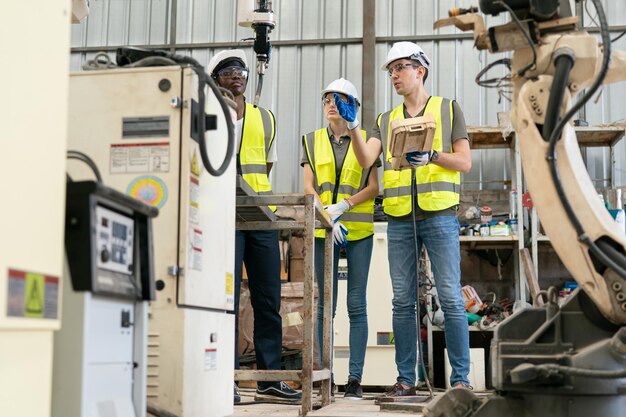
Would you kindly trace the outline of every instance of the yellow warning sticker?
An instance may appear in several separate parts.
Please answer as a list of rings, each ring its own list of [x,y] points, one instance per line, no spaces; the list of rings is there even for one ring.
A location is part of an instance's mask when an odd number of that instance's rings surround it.
[[[26,275],[25,298],[25,316],[32,318],[42,318],[44,311],[44,299],[45,295],[44,276],[39,274],[27,273]]]
[[[60,282],[59,277],[13,269],[8,269],[7,316],[33,318],[56,319],[58,315],[59,287]]]
[[[196,149],[194,149],[191,161],[190,168],[191,172],[195,175],[199,177],[200,175],[200,170],[198,162],[198,158],[197,154]]]
[[[234,275],[231,273],[226,273],[226,279],[225,294],[228,295],[233,295],[234,293]]]

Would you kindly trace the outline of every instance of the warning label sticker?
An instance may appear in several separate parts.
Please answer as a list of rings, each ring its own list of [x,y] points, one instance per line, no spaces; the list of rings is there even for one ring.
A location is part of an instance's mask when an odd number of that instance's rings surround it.
[[[228,272],[227,271],[226,276],[225,294],[228,295],[232,296],[234,293],[234,274]]]
[[[12,269],[8,269],[7,316],[16,317],[54,319],[58,319],[59,277]]]
[[[111,144],[110,155],[110,172],[114,174],[117,173],[134,173],[157,172],[169,172],[170,166],[170,145],[167,141],[157,143],[116,144]]]
[[[212,371],[217,370],[217,349],[213,348],[214,349],[205,349],[204,360],[204,370],[207,371]]]
[[[191,229],[189,236],[190,242],[190,246],[189,257],[190,255],[189,264],[191,269],[199,271],[202,271],[203,267],[203,254],[202,250],[203,244],[203,234],[201,230],[195,229]]]
[[[193,224],[199,224],[199,201],[200,193],[199,180],[193,177],[190,177],[189,190],[189,221]]]

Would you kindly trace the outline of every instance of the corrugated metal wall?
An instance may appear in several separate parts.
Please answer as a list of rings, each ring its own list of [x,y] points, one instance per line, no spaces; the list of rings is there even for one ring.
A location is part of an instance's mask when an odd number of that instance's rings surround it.
[[[270,36],[275,45],[260,104],[275,112],[277,119],[278,161],[272,173],[273,188],[279,192],[297,192],[302,190],[302,173],[299,165],[301,135],[324,125],[319,92],[331,81],[342,76],[352,81],[360,91],[363,85],[362,70],[363,2],[359,0],[273,0],[273,8],[277,16],[277,26]],[[251,30],[237,26],[237,0],[90,0],[91,12],[86,22],[72,28],[72,69],[76,70],[100,48],[105,49],[121,45],[158,45],[167,47],[175,41],[177,53],[191,54],[204,65],[217,52],[253,35]],[[497,112],[510,110],[507,100],[500,101],[495,90],[479,88],[474,81],[476,74],[489,62],[502,57],[474,51],[472,41],[452,27],[434,31],[431,26],[435,20],[447,16],[447,10],[458,5],[464,7],[477,2],[446,0],[424,1],[408,0],[376,0],[376,68],[384,61],[391,43],[402,38],[417,40],[434,62],[427,83],[429,93],[454,98],[462,105],[468,125],[495,125]],[[474,190],[482,180],[484,188],[503,188],[502,180],[510,179],[507,150],[485,150],[473,152],[474,163],[472,171],[464,177],[465,186]],[[586,105],[587,120],[592,124],[626,121],[625,101],[626,83],[605,87],[596,103]],[[386,74],[379,70],[374,80],[365,80],[376,85],[375,112],[383,112],[402,101],[393,90]],[[585,150],[590,172],[593,178],[609,178],[609,149],[596,149]],[[603,0],[610,26],[626,25],[626,1]],[[617,185],[626,185],[626,140],[622,140],[617,149]],[[252,69],[255,61],[250,43],[242,43]],[[257,83],[256,74],[251,74],[248,87],[248,96],[252,96]],[[613,44],[615,48],[626,50],[626,36]],[[487,25],[504,22],[505,16],[487,19]],[[585,24],[593,26],[589,15],[585,14]],[[595,16],[594,6],[589,5],[591,16]],[[438,39],[437,35],[452,35]],[[176,13],[171,13],[174,4]]]

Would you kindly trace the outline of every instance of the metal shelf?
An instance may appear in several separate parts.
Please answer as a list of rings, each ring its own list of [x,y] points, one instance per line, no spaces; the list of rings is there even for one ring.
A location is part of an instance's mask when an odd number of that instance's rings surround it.
[[[304,254],[303,315],[304,329],[303,333],[302,370],[235,370],[235,380],[268,381],[294,380],[302,382],[302,403],[300,415],[305,416],[313,410],[312,391],[313,382],[322,381],[322,406],[330,405],[331,373],[331,333],[332,261],[332,225],[328,216],[313,195],[303,195],[297,194],[257,196],[246,190],[243,181],[239,181],[240,186],[236,196],[237,217],[236,230],[274,230],[295,229],[304,230]],[[314,308],[314,293],[315,289],[314,262],[315,229],[325,229],[324,294],[319,295],[324,298],[324,330],[322,352],[322,370],[314,370],[314,348],[315,341],[314,332],[316,316]],[[276,216],[267,206],[294,206],[295,218],[283,219]]]
[[[621,140],[625,133],[624,127],[618,126],[591,126],[587,127],[575,127],[579,145],[582,147],[591,147],[614,146]],[[467,126],[469,138],[472,144],[472,149],[509,148],[513,148],[515,140],[515,132],[509,133],[505,139],[502,133],[502,129],[498,127],[484,126]]]
[[[460,242],[462,249],[469,245],[469,250],[478,249],[501,248],[508,246],[513,247],[519,242],[518,236],[514,235],[508,236],[472,236],[460,235]]]

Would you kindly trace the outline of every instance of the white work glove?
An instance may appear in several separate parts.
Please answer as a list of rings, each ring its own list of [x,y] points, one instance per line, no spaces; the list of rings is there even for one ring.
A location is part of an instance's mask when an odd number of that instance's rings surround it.
[[[430,161],[432,154],[432,150],[425,152],[410,152],[406,154],[406,158],[409,163],[414,166],[419,167],[427,165]]]
[[[347,246],[347,242],[346,235],[349,233],[346,227],[340,222],[336,222],[333,227],[333,240],[334,244],[340,247],[344,247]]]
[[[348,203],[344,200],[340,201],[341,202],[324,207],[332,222],[336,222],[339,217],[346,211],[350,208]]]

